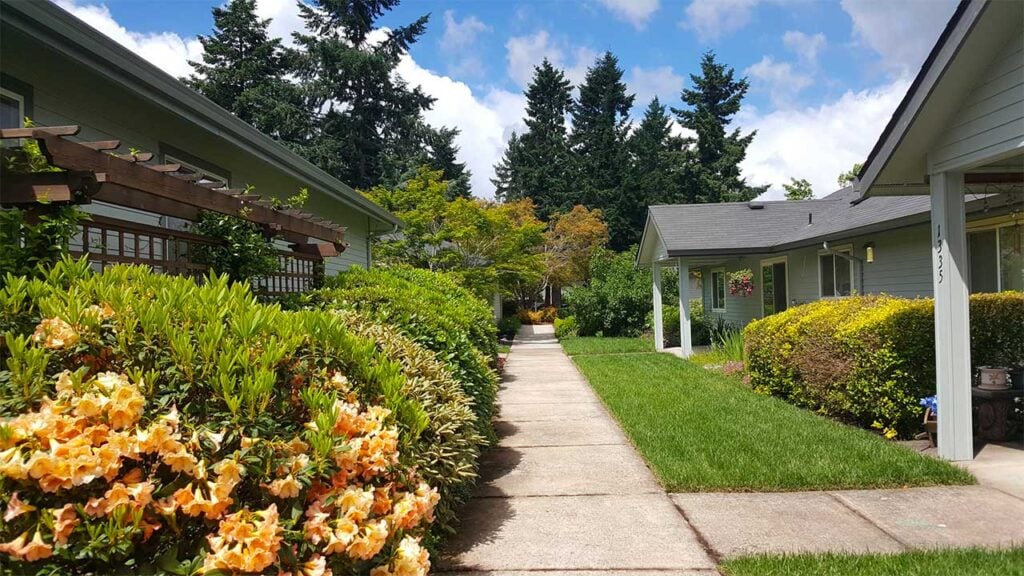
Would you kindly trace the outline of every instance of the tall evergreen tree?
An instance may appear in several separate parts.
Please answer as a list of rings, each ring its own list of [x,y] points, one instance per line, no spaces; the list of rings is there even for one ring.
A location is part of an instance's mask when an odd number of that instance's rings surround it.
[[[570,170],[571,162],[566,135],[565,116],[572,102],[570,81],[546,59],[534,70],[534,76],[526,91],[527,103],[525,123],[528,129],[509,148],[496,170],[496,186],[504,200],[515,200],[528,197],[533,200],[539,216],[546,220],[552,213],[568,211],[573,205],[571,197],[572,183]]]
[[[627,88],[622,79],[623,73],[615,56],[606,51],[588,71],[579,89],[579,96],[572,106],[573,131],[569,139],[577,170],[578,195],[573,201],[589,207],[603,210],[610,234],[609,244],[613,249],[620,250],[627,248],[634,233],[629,230],[630,212],[635,210],[633,199],[626,186],[627,179],[628,153],[626,145],[629,129],[628,117],[635,97],[627,92]]]
[[[424,16],[407,25],[385,31],[377,26],[377,19],[398,4],[399,0],[314,0],[298,5],[307,31],[295,34],[297,73],[302,82],[308,109],[314,112],[317,131],[305,144],[303,152],[311,161],[353,187],[368,188],[381,182],[393,160],[388,156],[402,155],[423,146],[422,113],[432,105],[433,99],[417,88],[410,88],[395,71],[400,59],[425,31],[428,16]]]
[[[737,80],[733,69],[717,62],[713,52],[706,52],[701,59],[701,75],[690,75],[694,88],[682,90],[682,100],[689,107],[685,109],[672,109],[681,125],[696,132],[695,163],[692,167],[692,177],[688,183],[692,194],[701,202],[747,201],[766,191],[767,186],[757,187],[749,186],[741,175],[739,165],[745,157],[747,148],[756,134],[756,130],[741,136],[739,129],[727,130],[732,119],[740,109],[741,102],[749,87],[746,77]]]
[[[459,146],[455,144],[454,139],[460,133],[459,129],[445,127],[432,131],[427,138],[428,164],[435,169],[441,170],[448,187],[446,193],[447,200],[452,200],[459,197],[467,198],[472,196],[470,181],[471,171],[467,169],[466,164],[458,161]]]
[[[688,203],[689,199],[682,194],[681,175],[677,169],[684,164],[683,139],[671,134],[671,118],[656,96],[650,102],[641,121],[629,137],[628,148],[630,155],[628,184],[623,193],[630,201],[623,203],[623,218],[626,223],[625,245],[629,246],[639,241],[645,223],[648,206],[656,204]]]
[[[291,67],[279,40],[268,35],[269,20],[260,20],[255,13],[255,0],[231,0],[225,7],[213,7],[214,29],[211,35],[198,37],[204,49],[201,62],[189,61],[196,72],[182,81],[219,105],[266,134],[288,142],[302,138],[308,130],[308,114],[305,112],[298,87],[284,78]]]
[[[517,133],[513,130],[502,158],[494,167],[495,177],[490,180],[495,187],[495,196],[498,201],[505,201],[525,197],[525,187],[522,180],[525,164],[522,152],[522,143]]]

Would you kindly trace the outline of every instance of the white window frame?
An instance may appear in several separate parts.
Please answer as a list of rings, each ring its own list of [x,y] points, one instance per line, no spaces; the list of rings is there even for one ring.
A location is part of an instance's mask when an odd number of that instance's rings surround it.
[[[786,294],[785,300],[787,304],[787,310],[789,305],[789,288],[790,284],[789,279],[789,275],[788,256],[761,259],[759,271],[760,277],[761,315],[762,319],[766,316],[764,306],[764,289],[765,283],[763,275],[764,266],[780,263],[785,264],[786,272]],[[820,282],[820,273],[819,275],[819,284]]]
[[[189,162],[180,159],[170,154],[164,154],[164,162],[168,164],[178,164],[187,169],[204,175],[224,183],[228,188],[230,185],[230,180],[226,177],[213,171],[197,166]]]
[[[846,298],[855,294],[855,270],[853,258],[843,258],[835,253],[846,253],[852,257],[853,255],[853,246],[851,243],[831,248],[827,250],[819,250],[817,254],[817,278],[819,299],[833,299]],[[835,275],[835,264],[833,264],[833,285],[834,293],[830,296],[825,296],[822,291],[823,286],[821,280],[822,266],[821,257],[825,255],[833,255],[834,258],[840,258],[848,263],[850,272],[851,294],[846,296],[836,294],[838,288]]]
[[[726,271],[724,267],[720,268],[711,269],[711,287],[712,291],[711,298],[711,310],[715,312],[726,312],[728,292],[728,286],[726,276]],[[720,274],[722,278],[723,288],[723,295],[720,303],[721,307],[716,308],[714,304],[718,290],[717,282],[715,280],[715,274]]]
[[[25,101],[25,96],[19,93],[0,87],[0,95],[16,100],[18,103],[19,115],[18,113],[19,121],[18,126],[14,127],[22,127],[22,125],[26,116]],[[20,147],[22,144],[22,139],[11,139],[3,142],[2,146],[13,147]]]
[[[1004,228],[1016,226],[1021,223],[1014,220],[1010,215],[1004,217],[994,218],[968,225],[966,231],[967,235],[984,232],[993,231],[995,235],[996,265],[996,279],[997,293],[1004,291],[1002,271],[1002,251],[1000,230]],[[973,262],[968,264],[973,266]]]

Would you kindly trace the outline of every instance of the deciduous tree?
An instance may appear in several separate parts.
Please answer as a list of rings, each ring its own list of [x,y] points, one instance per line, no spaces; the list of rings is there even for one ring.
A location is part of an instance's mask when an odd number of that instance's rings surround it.
[[[787,184],[782,185],[785,191],[785,196],[787,200],[806,200],[814,198],[813,190],[809,181],[805,179],[801,179],[791,178],[791,182]]]

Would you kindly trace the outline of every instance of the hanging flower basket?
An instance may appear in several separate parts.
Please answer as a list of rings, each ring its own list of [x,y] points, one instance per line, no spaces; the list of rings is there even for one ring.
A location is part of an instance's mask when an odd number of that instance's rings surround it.
[[[738,271],[729,273],[728,278],[728,282],[730,294],[747,297],[752,295],[755,287],[753,283],[753,272],[749,269],[744,269]]]

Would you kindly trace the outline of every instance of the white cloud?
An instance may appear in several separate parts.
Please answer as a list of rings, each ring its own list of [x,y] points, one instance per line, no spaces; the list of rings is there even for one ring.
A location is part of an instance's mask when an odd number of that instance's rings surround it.
[[[842,6],[852,19],[855,37],[881,55],[883,67],[890,73],[897,77],[916,73],[956,7],[957,0],[842,0]]]
[[[541,30],[533,35],[510,37],[506,44],[509,77],[518,85],[523,88],[527,87],[533,76],[534,70],[546,57],[555,67],[562,68],[573,85],[577,85],[584,79],[587,68],[593,64],[599,54],[591,48],[584,46],[571,46],[554,41],[546,30]],[[570,62],[566,55],[567,51],[572,57]]]
[[[427,123],[436,127],[446,126],[459,128],[461,132],[455,140],[460,149],[460,158],[472,172],[472,185],[475,195],[493,197],[493,186],[489,180],[493,175],[493,165],[500,159],[511,131],[520,123],[525,109],[525,97],[502,90],[492,90],[481,99],[466,84],[435,73],[420,66],[410,56],[404,56],[398,65],[397,72],[412,86],[420,85],[427,94],[438,98],[432,109],[423,114]]]
[[[187,76],[193,72],[188,60],[198,60],[202,53],[202,44],[196,39],[184,39],[179,35],[169,32],[147,33],[132,32],[117,23],[107,7],[102,4],[87,4],[74,0],[56,0],[59,6],[145,59],[155,64],[168,73],[176,77]]]
[[[750,184],[771,184],[771,188],[763,197],[767,199],[783,199],[782,185],[792,177],[809,179],[817,196],[823,196],[837,189],[836,177],[857,162],[863,162],[909,85],[907,80],[898,80],[875,89],[844,93],[838,100],[814,107],[776,110],[763,115],[751,108],[739,112],[736,122],[745,134],[752,129],[758,132],[748,150],[747,159],[740,165]]]
[[[449,52],[467,49],[475,43],[479,34],[493,30],[473,15],[467,16],[461,22],[455,19],[453,10],[447,10],[444,14],[444,32],[439,44],[442,50]]]
[[[271,19],[268,29],[268,34],[272,37],[281,38],[284,45],[293,47],[294,43],[292,36],[293,32],[304,30],[304,23],[299,13],[297,0],[257,0],[256,15],[262,19]]]
[[[629,89],[637,95],[634,102],[635,112],[640,113],[655,96],[659,98],[662,104],[677,100],[684,84],[684,78],[680,75],[676,74],[671,66],[661,66],[663,67],[651,68],[633,67],[627,82]]]
[[[818,54],[826,46],[826,38],[824,34],[818,33],[811,35],[798,31],[787,31],[783,36],[783,43],[788,49],[796,54],[803,63],[810,65],[816,65]]]
[[[616,17],[633,25],[636,29],[640,30],[644,28],[652,15],[660,8],[660,0],[600,0],[598,1],[611,11]]]
[[[743,27],[750,22],[753,10],[760,0],[692,0],[685,10],[685,20],[680,24],[685,28],[693,30],[701,41],[707,42],[720,38]]]
[[[752,85],[755,90],[764,90],[768,92],[773,105],[781,107],[788,106],[801,91],[811,85],[812,81],[810,75],[794,70],[792,65],[787,62],[777,62],[768,56],[764,56],[761,60],[745,70],[744,74],[752,79]]]
[[[468,16],[459,21],[455,18],[453,10],[447,10],[444,14],[444,32],[439,44],[442,52],[450,58],[448,65],[449,74],[462,77],[479,77],[484,75],[486,68],[478,52],[473,49],[480,34],[492,31],[491,27],[485,24],[474,16]]]

